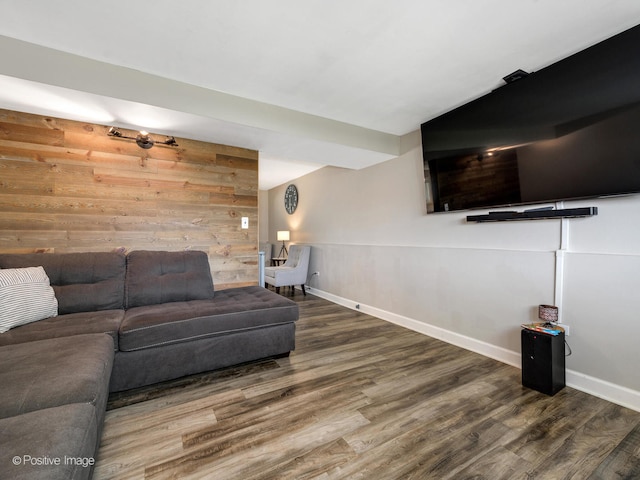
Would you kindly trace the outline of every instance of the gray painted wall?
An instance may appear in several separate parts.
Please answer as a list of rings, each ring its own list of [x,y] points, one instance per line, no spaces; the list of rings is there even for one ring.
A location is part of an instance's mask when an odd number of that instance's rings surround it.
[[[300,196],[298,209],[292,216],[285,213],[283,202],[285,185],[269,190],[269,237],[275,243],[275,231],[289,228],[293,242],[312,245],[310,272],[321,272],[307,282],[314,292],[348,306],[361,305],[362,310],[519,366],[521,324],[536,320],[538,303],[554,303],[560,306],[562,321],[572,327],[568,341],[574,354],[567,358],[567,384],[640,410],[640,376],[637,371],[640,355],[636,340],[640,337],[640,226],[640,196],[623,197],[564,203],[565,207],[596,205],[600,214],[593,218],[476,224],[464,222],[467,212],[426,214],[421,153],[419,146],[400,157],[359,171],[327,167],[295,180]]]

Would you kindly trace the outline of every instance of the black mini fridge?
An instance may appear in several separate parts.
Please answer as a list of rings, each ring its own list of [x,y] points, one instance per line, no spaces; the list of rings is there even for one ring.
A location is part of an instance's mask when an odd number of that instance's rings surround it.
[[[548,395],[554,395],[565,386],[565,344],[564,332],[553,335],[531,329],[523,328],[521,332],[522,356],[522,382],[523,386],[534,389]]]

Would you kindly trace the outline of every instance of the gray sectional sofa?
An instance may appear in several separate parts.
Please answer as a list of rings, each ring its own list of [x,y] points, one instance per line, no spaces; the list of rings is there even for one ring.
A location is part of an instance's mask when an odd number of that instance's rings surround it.
[[[42,266],[55,293],[58,315],[18,326],[0,334],[0,478],[90,478],[94,459],[99,445],[108,394],[259,359],[287,355],[295,348],[295,322],[298,318],[298,304],[264,288],[253,286],[214,291],[207,256],[204,252],[192,251],[175,252],[133,251],[127,255],[117,252],[100,252],[65,254],[0,254],[0,270]]]

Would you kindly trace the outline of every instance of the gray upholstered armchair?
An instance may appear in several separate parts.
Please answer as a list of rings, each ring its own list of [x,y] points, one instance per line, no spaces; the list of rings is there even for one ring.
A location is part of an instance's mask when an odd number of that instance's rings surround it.
[[[273,246],[271,243],[265,242],[259,242],[259,251],[265,252],[264,253],[264,266],[266,267],[270,265],[271,259],[273,255]]]
[[[274,286],[279,294],[280,286],[290,286],[301,285],[303,293],[306,296],[305,285],[307,278],[310,254],[310,246],[291,245],[289,249],[289,254],[287,260],[282,266],[268,267],[265,268],[265,283]]]

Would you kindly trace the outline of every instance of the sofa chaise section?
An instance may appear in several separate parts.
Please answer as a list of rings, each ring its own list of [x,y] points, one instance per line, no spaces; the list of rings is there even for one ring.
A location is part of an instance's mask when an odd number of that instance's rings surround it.
[[[0,347],[0,453],[0,471],[2,478],[23,479],[89,479],[99,445],[108,396],[108,390],[114,355],[113,340],[109,335],[95,334],[56,338]]]
[[[298,305],[290,300],[258,286],[233,288],[214,292],[207,255],[201,251],[165,252],[133,251],[127,257],[126,298],[126,310],[119,334],[119,351],[116,356],[111,386],[111,391],[118,391],[268,357],[285,355],[295,348],[295,322],[298,318]]]
[[[131,351],[200,339],[206,337],[211,337],[294,322],[297,318],[297,308],[283,298],[257,286],[250,286],[215,292],[215,300],[194,300],[136,307],[127,310],[121,327],[119,344],[121,351]]]
[[[0,478],[15,480],[85,480],[91,478],[96,451],[95,444],[100,437],[98,427],[95,423],[95,407],[86,403],[75,403],[35,411],[18,416],[0,419],[0,451],[2,455],[0,462]]]
[[[0,347],[0,391],[0,418],[9,417],[44,408],[77,402],[90,403],[103,411],[106,405],[108,394],[103,388],[104,383],[108,384],[112,369],[114,353],[111,337],[104,334],[95,334],[56,338]]]

